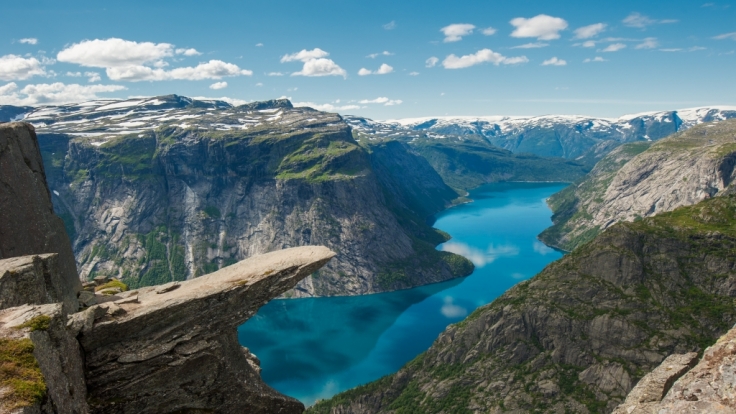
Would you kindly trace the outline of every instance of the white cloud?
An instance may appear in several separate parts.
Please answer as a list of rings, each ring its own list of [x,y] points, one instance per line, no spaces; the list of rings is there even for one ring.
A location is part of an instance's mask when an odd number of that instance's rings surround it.
[[[173,45],[167,43],[135,42],[116,38],[104,39],[86,40],[72,45],[64,49],[57,54],[57,59],[62,62],[78,64],[84,66],[110,68],[116,67],[137,66],[145,63],[157,61],[163,58],[172,56],[174,52]]]
[[[228,83],[224,81],[220,82],[217,82],[210,85],[209,88],[214,90],[218,90],[226,88],[228,85]]]
[[[591,40],[590,40],[582,43],[581,46],[587,48],[592,48],[596,46],[596,42]]]
[[[201,55],[202,53],[193,48],[178,48],[180,49],[176,49],[175,53],[178,54],[182,54],[185,56],[192,56]]]
[[[595,62],[603,62],[608,60],[601,58],[603,57],[596,57],[592,59],[588,58],[587,58],[582,62],[586,63]]]
[[[492,27],[487,27],[489,28],[482,29],[482,34],[486,36],[490,36],[495,34],[497,31],[498,30]]]
[[[118,91],[127,89],[123,86],[119,85],[90,85],[66,84],[59,82],[51,84],[31,84],[19,89],[15,83],[12,82],[0,87],[0,104],[21,105],[41,105],[60,104],[93,100],[99,98],[97,94],[101,93]]]
[[[587,39],[596,36],[605,30],[607,25],[603,23],[598,23],[578,28],[574,31],[576,39]]]
[[[551,40],[560,38],[559,32],[567,28],[568,24],[564,19],[541,14],[528,19],[519,17],[511,20],[510,22],[515,28],[511,35],[513,37],[522,38],[533,37],[542,40]]]
[[[395,54],[387,51],[384,51],[380,53],[375,53],[367,55],[366,57],[373,59],[379,56],[391,56]]]
[[[553,57],[544,61],[541,66],[564,66],[568,64],[565,60],[559,59],[557,57]]]
[[[266,76],[272,76],[270,77],[279,76],[284,76],[284,74],[280,72],[270,72],[266,74],[268,75]]]
[[[512,64],[528,62],[528,60],[525,56],[508,58],[500,54],[489,49],[483,49],[476,52],[476,53],[459,57],[453,54],[450,55],[445,58],[442,63],[446,69],[456,69],[465,68],[483,63],[491,63],[495,65],[504,64]]]
[[[82,75],[82,73],[80,72],[66,72],[65,76],[74,77],[81,77]]]
[[[100,77],[99,73],[93,72],[86,72],[85,71],[84,76],[88,77],[88,82],[92,83],[95,82],[101,81],[101,75]]]
[[[453,42],[460,41],[463,36],[471,35],[476,26],[469,24],[452,24],[447,26],[440,29],[441,32],[445,35],[444,42]]]
[[[678,52],[683,50],[680,48],[662,48],[658,50],[664,52]]]
[[[615,52],[623,49],[627,47],[625,44],[621,43],[614,43],[601,50],[603,52]]]
[[[511,47],[511,49],[524,49],[541,48],[549,46],[549,44],[548,43],[538,42],[532,42],[534,43],[529,43]]]
[[[656,20],[648,17],[637,12],[632,12],[622,21],[625,25],[631,27],[644,29],[648,26],[655,24],[664,24],[677,23],[679,20],[671,19]]]
[[[537,240],[535,240],[533,244],[533,250],[537,253],[543,256],[550,254],[555,252],[555,250],[549,247],[543,243]]]
[[[417,76],[421,73],[414,71],[412,72],[410,72],[409,75],[412,76]]]
[[[265,45],[262,43],[258,43],[254,46],[258,47],[262,47]]]
[[[438,58],[433,56],[433,57],[428,58],[425,62],[425,66],[428,68],[431,68],[435,66],[439,61],[439,59]]]
[[[381,75],[390,73],[394,70],[391,66],[384,63],[380,66],[378,70],[374,71],[371,71],[365,68],[361,68],[358,73],[359,76],[374,75]]]
[[[650,37],[645,39],[644,38],[643,42],[635,46],[635,49],[651,49],[655,48],[659,46],[659,43],[656,38],[652,37]]]
[[[195,67],[183,67],[170,70],[156,69],[140,65],[136,66],[118,67],[111,67],[106,69],[107,76],[113,80],[119,80],[135,82],[140,81],[185,80],[219,79],[223,77],[237,76],[241,75],[248,76],[252,75],[252,71],[239,68],[237,65],[217,60],[210,60],[209,62],[201,63]]]
[[[9,54],[11,55],[0,56],[0,80],[10,81],[13,80],[25,80],[35,76],[44,76],[47,74],[44,68],[44,63],[51,63],[54,61],[40,61],[34,57],[24,58],[25,57]]]
[[[323,104],[319,104],[311,102],[294,102],[293,105],[295,107],[310,107],[317,110],[326,112],[345,111],[349,110],[360,109],[360,105],[335,105],[331,103]]]
[[[385,106],[392,106],[401,104],[404,101],[400,100],[392,100],[386,97],[380,97],[375,99],[369,100],[362,100],[357,103],[364,104],[382,104]]]
[[[688,48],[688,52],[692,52],[701,50],[705,50],[708,48],[698,46],[695,46]]]
[[[312,59],[305,62],[301,71],[292,73],[291,76],[305,76],[310,77],[333,76],[340,76],[347,77],[347,72],[330,59],[320,58],[318,59]]]
[[[239,106],[248,103],[253,101],[249,101],[236,98],[224,97],[215,98],[209,97],[204,97],[200,96],[198,97],[192,97],[192,99],[197,100],[217,100],[226,102],[234,106]]]
[[[394,21],[392,21],[388,23],[383,25],[383,28],[386,30],[392,30],[396,28],[397,27],[397,23]]]
[[[38,42],[39,41],[35,38],[24,38],[19,40],[19,41],[21,44],[25,44],[36,45]]]
[[[314,48],[316,49],[310,50],[303,49],[299,52],[294,53],[285,55],[281,58],[280,62],[282,63],[296,61],[306,62],[310,60],[315,59],[323,58],[329,56],[329,53],[319,48]]]
[[[713,37],[713,39],[720,40],[728,39],[732,40],[736,40],[736,32],[729,32],[731,33],[726,33],[719,35]]]

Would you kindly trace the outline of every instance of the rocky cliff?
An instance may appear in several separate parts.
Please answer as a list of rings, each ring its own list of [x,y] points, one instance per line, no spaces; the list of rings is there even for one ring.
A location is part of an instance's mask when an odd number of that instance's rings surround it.
[[[619,223],[548,267],[533,279],[520,283],[489,305],[480,308],[463,321],[446,329],[429,349],[395,374],[316,404],[310,411],[316,413],[396,413],[547,412],[608,413],[621,403],[638,380],[673,353],[701,352],[736,322],[734,299],[736,295],[736,258],[732,253],[736,245],[736,196],[723,196],[635,222]]]
[[[658,367],[644,377],[629,394],[624,403],[617,407],[613,414],[674,414],[690,412],[695,413],[727,413],[736,412],[736,397],[734,393],[736,357],[736,328],[732,328],[728,333],[723,336],[712,346],[706,349],[701,360],[697,361],[697,354],[693,353],[671,355]]]
[[[231,413],[254,412],[300,413],[305,409],[300,402],[280,394],[262,382],[258,359],[239,344],[236,328],[253,315],[263,304],[291,289],[301,280],[324,266],[336,254],[323,246],[298,247],[252,257],[196,279],[123,292],[118,289],[100,290],[96,293],[80,290],[73,257],[68,241],[55,246],[55,238],[65,231],[51,208],[34,130],[27,124],[0,125],[0,161],[4,180],[0,190],[4,216],[16,220],[11,226],[2,223],[3,257],[0,261],[0,412],[17,414],[64,413]],[[7,257],[14,252],[24,252],[25,256]],[[74,272],[71,282],[67,270]]]
[[[420,157],[411,156],[402,145],[394,149],[396,159],[389,162],[380,161],[381,154],[372,155],[353,140],[349,126],[339,116],[304,108],[294,108],[285,100],[248,104],[235,108],[223,102],[193,100],[177,96],[93,103],[37,110],[25,117],[36,125],[57,210],[66,222],[83,280],[100,275],[120,278],[133,287],[185,280],[208,273],[251,256],[292,246],[325,245],[337,252],[337,258],[302,282],[286,296],[353,295],[405,288],[467,275],[473,267],[462,257],[434,250],[434,246],[447,238],[425,224],[426,216],[450,204],[456,195]],[[427,176],[407,181],[402,188],[390,186],[390,181],[402,181],[397,170],[376,171],[380,166],[404,161]],[[407,202],[403,189],[415,185],[418,202],[433,198],[422,210],[414,210],[415,202]]]
[[[567,250],[571,250],[588,241],[601,231],[620,221],[632,221],[696,203],[707,198],[729,193],[736,173],[736,119],[699,125],[655,143],[633,143],[624,145],[614,150],[600,161],[585,180],[551,197],[549,203],[555,213],[553,217],[554,225],[539,236],[545,243]]]

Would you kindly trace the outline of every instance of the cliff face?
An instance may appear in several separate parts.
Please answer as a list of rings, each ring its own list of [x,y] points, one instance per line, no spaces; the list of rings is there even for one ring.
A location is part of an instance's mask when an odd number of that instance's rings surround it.
[[[39,135],[57,208],[73,236],[75,253],[83,280],[99,275],[120,277],[131,286],[151,285],[203,275],[253,255],[294,246],[325,245],[337,252],[337,258],[298,285],[288,296],[362,294],[411,287],[468,274],[472,268],[459,256],[435,252],[433,246],[445,239],[425,224],[422,214],[408,208],[395,209],[395,191],[382,185],[392,173],[376,174],[369,154],[352,139],[350,129],[338,115],[292,107],[288,100],[259,103],[232,108],[223,103],[194,101],[179,97],[162,97],[147,101],[105,105],[87,112],[75,109],[61,114],[31,116],[44,133]],[[440,191],[442,208],[454,195],[429,168],[432,197]],[[90,122],[75,122],[82,117]]]
[[[608,229],[590,242],[549,266],[533,279],[519,284],[489,305],[480,308],[463,321],[446,329],[429,349],[395,374],[339,395],[310,409],[314,413],[449,412],[557,412],[600,413],[611,412],[624,398],[638,380],[670,354],[701,351],[736,322],[736,311],[733,306],[736,295],[736,258],[731,254],[736,245],[736,196],[723,196],[631,223],[620,223]]]
[[[620,221],[631,221],[669,211],[681,206],[691,205],[707,198],[727,193],[735,178],[736,154],[736,119],[716,123],[702,124],[653,144],[643,143],[633,143],[619,147],[599,162],[587,178],[579,184],[551,197],[549,203],[555,213],[553,217],[554,225],[539,236],[543,241],[551,245],[570,250],[588,241],[601,231]]]
[[[335,254],[323,246],[299,247],[252,257],[197,279],[123,292],[119,290],[78,293],[94,296],[96,301],[78,300],[84,304],[98,303],[77,312],[78,281],[69,242],[56,247],[54,239],[64,228],[51,209],[36,138],[32,128],[25,124],[0,125],[0,161],[4,180],[0,189],[4,217],[16,219],[12,226],[2,222],[3,254],[31,250],[29,255],[0,259],[0,412],[16,414],[157,413],[231,413],[254,412],[300,413],[305,409],[300,402],[280,394],[262,382],[258,359],[238,343],[237,327],[254,315],[263,304],[291,289],[301,280],[324,266]],[[64,265],[69,263],[74,274],[70,284]],[[49,248],[60,253],[44,253]]]
[[[60,278],[48,281],[47,297],[43,303],[63,302],[66,312],[76,311],[78,306],[76,294],[82,288],[78,278],[69,239],[64,228],[62,220],[54,214],[49,191],[46,185],[46,176],[34,130],[30,125],[23,123],[9,123],[0,126],[0,212],[0,259],[39,253],[60,253],[57,259]],[[26,288],[33,290],[33,283]],[[35,294],[31,290],[26,294]]]

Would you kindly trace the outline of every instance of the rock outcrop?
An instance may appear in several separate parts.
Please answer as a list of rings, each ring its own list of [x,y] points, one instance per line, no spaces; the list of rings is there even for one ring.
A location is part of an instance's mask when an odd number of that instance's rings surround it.
[[[0,125],[0,259],[42,253],[58,253],[55,265],[59,269],[55,274],[58,280],[48,281],[55,286],[46,291],[48,301],[35,303],[45,303],[62,302],[66,312],[75,312],[78,307],[76,294],[81,288],[69,239],[66,233],[63,221],[54,214],[40,150],[33,127],[25,123],[9,123]],[[30,291],[22,294],[34,295]]]
[[[397,373],[316,404],[309,413],[388,413],[392,412],[459,413],[544,412],[609,413],[619,405],[639,379],[673,353],[700,352],[736,323],[736,258],[732,253],[736,245],[736,195],[710,198],[698,204],[630,223],[619,223],[545,269],[531,280],[520,283],[490,304],[478,309],[463,321],[447,328],[427,351],[405,366]]]
[[[615,409],[614,414],[668,414],[691,413],[736,413],[736,396],[734,388],[736,384],[736,328],[733,328],[712,346],[705,350],[703,357],[698,363],[696,354],[674,355],[670,356],[658,367],[639,382],[627,397],[625,402]]]
[[[715,123],[702,124],[652,144],[646,143],[633,143],[619,147],[598,163],[594,169],[584,181],[550,198],[550,203],[555,213],[553,217],[554,225],[539,236],[546,243],[569,251],[590,240],[601,231],[620,221],[631,221],[669,211],[681,206],[691,205],[708,198],[730,193],[736,173],[736,120],[728,120]]]
[[[239,344],[236,329],[265,303],[291,289],[301,280],[324,266],[336,254],[323,246],[298,247],[252,257],[196,279],[124,292],[112,289],[96,296],[96,301],[82,300],[84,310],[77,312],[79,284],[68,240],[59,247],[54,244],[64,231],[51,209],[35,136],[29,125],[9,124],[0,127],[0,151],[2,215],[17,222],[0,224],[3,257],[0,262],[0,412],[17,414],[158,413],[233,413],[252,412],[301,413],[305,408],[300,402],[280,394],[262,382],[257,358]],[[75,283],[70,283],[65,263],[70,263]],[[6,257],[17,252],[32,253],[26,256]],[[94,293],[82,290],[80,297]]]
[[[350,128],[339,115],[293,107],[287,99],[233,107],[223,102],[195,100],[174,96],[81,106],[71,106],[29,115],[28,119],[38,125],[39,137],[56,208],[72,236],[80,274],[86,281],[100,275],[121,278],[132,288],[191,279],[252,256],[294,246],[325,245],[338,254],[326,267],[301,282],[288,296],[354,295],[407,288],[467,275],[472,267],[460,256],[435,251],[434,246],[447,239],[425,224],[426,216],[450,204],[456,195],[431,168],[422,168],[433,188],[417,191],[441,196],[427,211],[417,212],[392,202],[395,192],[384,186],[373,167],[370,154],[353,139]],[[406,156],[402,161],[424,161],[419,157]],[[421,188],[425,181],[413,180]]]

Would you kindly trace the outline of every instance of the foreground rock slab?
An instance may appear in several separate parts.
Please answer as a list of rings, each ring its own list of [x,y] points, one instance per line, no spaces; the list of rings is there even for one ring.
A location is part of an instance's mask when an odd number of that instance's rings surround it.
[[[264,384],[252,363],[253,358],[239,343],[236,329],[271,299],[294,287],[296,283],[325,264],[336,254],[324,247],[298,247],[253,257],[206,276],[169,286],[150,287],[124,293],[113,301],[93,306],[70,317],[68,328],[75,332],[83,350],[90,408],[95,413],[150,413],[195,412],[239,413],[247,412],[300,413],[305,409],[299,401],[282,395]]]
[[[689,413],[736,413],[736,326],[722,337],[711,347],[705,350],[703,358],[691,369],[692,364],[672,367],[672,361],[693,359],[694,354],[674,355],[668,358],[656,369],[641,380],[631,392],[624,403],[615,410],[613,414],[647,414],[651,413],[664,414]],[[680,378],[668,389],[657,398],[636,398],[647,393],[652,378],[672,377],[683,368],[690,369],[676,376]],[[658,393],[650,391],[651,396]]]

